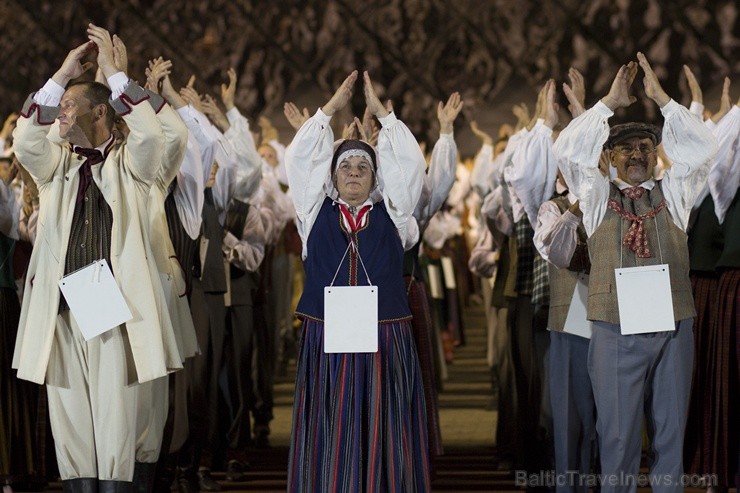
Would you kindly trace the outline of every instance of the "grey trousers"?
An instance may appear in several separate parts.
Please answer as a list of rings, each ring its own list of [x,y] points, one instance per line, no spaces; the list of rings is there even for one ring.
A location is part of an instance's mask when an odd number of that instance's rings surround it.
[[[620,326],[601,322],[595,322],[588,357],[588,367],[597,408],[597,424],[601,461],[601,492],[635,492],[638,486],[651,486],[653,492],[682,492],[683,459],[682,455],[693,364],[693,318],[676,322],[676,331],[634,335],[620,335]],[[649,460],[650,474],[649,478],[638,478],[640,464],[643,409],[650,443]]]
[[[86,342],[68,309],[59,314],[47,374],[47,390],[49,405],[49,417],[54,439],[60,476],[62,480],[81,478],[97,478],[101,480],[132,481],[135,449],[137,396],[136,385],[129,385],[130,377],[127,373],[125,331],[120,325]]]
[[[549,384],[553,423],[556,483],[556,492],[585,492],[589,489],[584,479],[575,475],[576,473],[585,474],[592,473],[591,460],[596,444],[596,409],[591,381],[588,372],[587,364],[590,340],[585,338],[563,332],[551,331],[549,353]]]

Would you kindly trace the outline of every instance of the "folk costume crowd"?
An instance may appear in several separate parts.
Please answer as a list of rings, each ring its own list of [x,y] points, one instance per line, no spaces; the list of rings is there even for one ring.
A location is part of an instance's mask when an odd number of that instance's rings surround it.
[[[470,122],[482,145],[477,155],[463,162],[454,140],[454,123],[464,104],[458,92],[438,106],[439,139],[429,155],[388,103],[381,102],[369,74],[355,69],[314,114],[287,101],[283,110],[296,135],[284,143],[265,117],[254,126],[236,107],[237,71],[229,69],[219,98],[197,92],[194,80],[175,90],[172,63],[154,53],[145,74],[129,74],[126,46],[118,36],[90,23],[87,42],[71,50],[59,69],[7,118],[1,132],[0,187],[0,480],[6,493],[60,479],[65,493],[221,491],[210,471],[225,471],[227,481],[242,481],[250,474],[245,452],[269,448],[275,377],[296,362],[287,488],[295,492],[432,492],[435,461],[444,454],[437,395],[465,337],[464,310],[469,303],[482,303],[486,316],[487,360],[498,405],[497,429],[489,431],[501,471],[554,472],[556,491],[635,491],[645,448],[654,491],[683,491],[685,473],[702,477],[710,490],[738,484],[740,320],[740,103],[730,102],[730,82],[726,79],[719,111],[707,113],[697,79],[684,67],[693,102],[686,108],[666,93],[642,52],[619,69],[608,92],[587,109],[583,76],[573,68],[562,88],[571,118],[565,122],[554,79],[543,84],[533,116],[523,104],[515,106],[516,125],[505,125],[493,136]],[[635,103],[633,86],[640,77],[648,100],[662,113],[662,124],[616,121],[615,114]],[[354,91],[361,91],[366,109],[363,118],[333,122],[346,111]],[[345,126],[337,140],[332,125]]]

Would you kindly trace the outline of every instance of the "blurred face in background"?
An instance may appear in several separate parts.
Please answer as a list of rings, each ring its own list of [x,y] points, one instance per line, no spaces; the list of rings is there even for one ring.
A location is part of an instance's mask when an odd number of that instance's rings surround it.
[[[279,163],[277,153],[273,147],[266,144],[264,144],[259,147],[258,151],[261,157],[273,168],[277,167]]]

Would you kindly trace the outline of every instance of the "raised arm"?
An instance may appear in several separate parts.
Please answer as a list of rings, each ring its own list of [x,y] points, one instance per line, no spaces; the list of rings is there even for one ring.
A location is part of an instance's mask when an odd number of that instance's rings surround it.
[[[296,226],[303,242],[305,255],[305,245],[311,229],[326,195],[325,186],[330,179],[331,158],[333,154],[334,134],[329,124],[333,114],[346,105],[352,95],[352,87],[357,77],[355,70],[344,80],[330,100],[311,117],[302,124],[285,153],[286,170],[296,212],[297,222]]]
[[[427,172],[423,176],[423,184],[421,194],[414,211],[414,215],[421,231],[432,216],[440,209],[448,195],[454,183],[458,158],[457,149],[453,133],[453,123],[463,107],[463,102],[458,92],[451,94],[446,104],[439,102],[437,114],[440,125],[440,137],[434,147]]]
[[[718,151],[715,159],[715,163],[709,175],[709,188],[715,204],[715,213],[720,223],[724,222],[726,213],[740,186],[740,99],[732,108],[719,122],[714,131],[718,145]]]
[[[364,89],[366,104],[371,113],[377,117],[382,127],[378,140],[377,148],[379,159],[378,181],[389,213],[397,228],[406,248],[411,248],[417,239],[407,236],[408,223],[421,194],[422,179],[426,166],[426,162],[415,138],[407,127],[383,106],[372,87],[372,83],[367,72],[364,72]]]

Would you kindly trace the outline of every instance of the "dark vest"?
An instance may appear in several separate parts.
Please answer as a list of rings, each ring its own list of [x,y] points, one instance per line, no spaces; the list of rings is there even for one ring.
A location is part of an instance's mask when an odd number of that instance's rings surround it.
[[[197,253],[197,249],[198,241],[191,238],[183,226],[180,218],[172,191],[171,190],[165,199],[164,207],[167,220],[169,235],[172,242],[177,259],[184,273],[187,289],[186,291],[188,295],[191,290],[194,264]]]
[[[740,268],[740,193],[736,193],[734,199],[727,211],[727,213],[721,227],[724,234],[724,246],[721,255],[718,260],[716,266],[718,271]]]
[[[9,288],[15,291],[16,287],[13,271],[13,260],[15,245],[15,241],[4,234],[0,233],[0,288]]]
[[[259,286],[259,277],[258,273],[247,272],[232,264],[230,266],[231,305],[252,305],[253,299],[253,290]],[[224,227],[227,230],[237,238],[242,239],[245,225],[251,204],[232,199],[227,212]]]
[[[689,274],[689,259],[686,233],[673,223],[667,206],[653,218],[644,220],[644,226],[653,256],[649,258],[637,258],[632,250],[622,247],[622,242],[632,222],[623,219],[614,211],[608,208],[603,220],[588,240],[588,245],[592,264],[589,285],[588,316],[590,320],[603,321],[614,324],[619,324],[619,316],[614,268],[620,268],[620,250],[622,261],[621,267],[630,267],[660,264],[662,250],[662,262],[669,265],[674,315],[676,321],[694,317],[695,311]],[[614,184],[610,184],[610,198],[618,201],[626,211],[639,215],[647,213],[663,200],[662,185],[659,181],[654,188],[646,193],[638,200],[634,201],[623,195]]]
[[[722,253],[724,240],[724,235],[715,214],[714,203],[711,195],[707,195],[699,207],[692,211],[688,233],[688,244],[690,260],[690,270],[697,273],[714,274],[717,261]]]
[[[65,262],[65,275],[84,267],[99,259],[105,259],[110,267],[110,257],[111,235],[113,219],[112,210],[105,200],[95,181],[91,181],[84,195],[84,199],[76,204],[72,220]]]
[[[204,292],[217,293],[222,293],[226,292],[226,279],[223,261],[222,245],[223,239],[223,229],[218,218],[218,213],[215,207],[211,188],[206,188],[204,192],[205,198],[202,214],[203,221],[202,226],[202,237],[208,238],[208,243],[206,252],[204,265],[200,266],[200,255],[197,251],[195,260],[196,270],[200,271],[200,278]]]
[[[341,223],[339,206],[327,197],[324,202],[307,240],[307,257],[304,261],[305,279],[304,290],[297,308],[297,315],[323,321],[324,313],[324,287],[329,286],[339,266],[339,272],[334,283],[335,286],[367,285],[367,279],[356,255],[351,248],[340,267],[340,262],[349,243],[348,234]],[[411,315],[403,279],[403,263],[404,251],[395,225],[388,214],[384,204],[379,201],[368,214],[366,225],[353,236],[373,285],[378,286],[378,322],[387,322],[409,319]]]
[[[555,331],[563,331],[565,322],[576,285],[579,273],[589,273],[591,267],[588,255],[587,236],[582,220],[576,229],[577,245],[568,268],[560,269],[549,263],[550,299],[548,318],[548,328]],[[563,215],[570,205],[566,195],[552,199]]]

